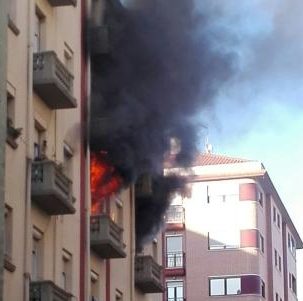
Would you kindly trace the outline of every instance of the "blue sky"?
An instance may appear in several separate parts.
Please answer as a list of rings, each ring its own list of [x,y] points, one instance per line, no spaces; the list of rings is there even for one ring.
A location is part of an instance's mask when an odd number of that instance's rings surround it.
[[[303,23],[302,13],[303,9],[303,3],[298,0],[286,1],[288,0],[265,1],[251,0],[236,1],[232,0],[224,1],[213,0],[214,5],[219,5],[223,12],[217,26],[227,31],[230,38],[222,41],[220,46],[226,50],[235,52],[237,56],[237,73],[224,87],[218,88],[218,95],[215,102],[199,115],[202,124],[207,127],[201,131],[201,141],[207,135],[215,153],[258,160],[263,162],[299,233],[303,237],[302,201],[303,195],[303,159],[303,142],[302,138],[303,128],[303,37],[302,33]],[[303,301],[303,251],[299,251],[297,263],[298,269],[298,291],[299,301]]]

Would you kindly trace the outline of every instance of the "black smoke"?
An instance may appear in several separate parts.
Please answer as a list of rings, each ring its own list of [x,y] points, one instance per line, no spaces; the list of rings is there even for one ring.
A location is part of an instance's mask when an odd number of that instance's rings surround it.
[[[110,164],[114,165],[127,186],[144,173],[152,174],[154,178],[154,187],[161,186],[158,190],[164,192],[161,197],[156,194],[152,199],[137,201],[137,210],[138,236],[144,236],[155,228],[168,203],[167,199],[175,185],[164,185],[169,183],[161,176],[163,168],[163,158],[170,148],[170,139],[174,136],[180,143],[180,151],[176,158],[177,162],[182,165],[189,164],[197,149],[197,127],[192,118],[200,109],[209,104],[233,73],[234,69],[234,56],[221,47],[218,39],[224,35],[215,31],[216,12],[209,9],[197,10],[192,0],[141,0],[137,6],[125,7],[119,1],[107,0],[103,23],[107,26],[109,43],[107,53],[91,56],[92,79],[90,145],[92,152],[105,151]],[[91,37],[89,48],[93,49],[95,40]]]
[[[136,247],[137,251],[141,250],[145,242],[152,240],[156,235],[162,225],[162,222],[164,222],[164,216],[170,202],[169,202],[174,193],[178,191],[182,192],[185,184],[185,180],[177,176],[172,175],[167,177],[159,176],[154,176],[152,179],[152,194],[144,196],[136,196],[135,210],[136,212]]]

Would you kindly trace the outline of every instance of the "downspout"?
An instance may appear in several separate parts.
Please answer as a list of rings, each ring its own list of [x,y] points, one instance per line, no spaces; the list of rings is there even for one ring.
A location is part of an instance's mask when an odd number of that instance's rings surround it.
[[[111,293],[111,276],[110,259],[106,259],[105,263],[106,265],[106,301],[110,301]],[[106,202],[106,213],[109,217],[110,215],[110,199],[107,199]]]
[[[130,273],[131,279],[130,296],[130,300],[135,300],[134,293],[134,286],[135,284],[134,275],[135,263],[134,265],[135,255],[135,234],[134,236],[135,230],[135,225],[134,221],[135,213],[134,215],[135,210],[134,193],[134,185],[130,186],[130,262],[131,269]]]
[[[0,262],[3,263],[4,261],[4,210],[5,199],[4,201],[5,193],[4,187],[5,181],[5,167],[6,127],[6,122],[7,118],[6,115],[7,110],[6,105],[7,105],[6,98],[6,75],[7,47],[7,0],[0,0],[0,8],[1,6],[0,15],[0,77],[0,213]],[[4,268],[2,263],[0,266],[0,300],[3,301]]]
[[[90,198],[87,192],[87,185],[88,181],[87,174],[87,167],[86,163],[88,158],[87,153],[87,109],[88,91],[87,87],[88,75],[88,64],[86,52],[86,36],[85,38],[86,26],[87,0],[81,0],[80,4],[81,14],[80,12],[81,36],[81,51],[80,55],[81,63],[81,67],[80,71],[81,75],[80,108],[81,123],[80,158],[80,266],[79,289],[79,301],[87,301],[87,284],[86,279],[89,275],[87,270],[88,260],[88,256],[87,258],[89,244],[88,237],[88,217],[87,202]]]
[[[31,277],[31,243],[32,239],[31,222],[31,175],[33,147],[33,115],[33,89],[32,91],[33,83],[33,32],[34,32],[33,28],[34,4],[32,0],[28,0],[28,6],[27,15],[28,19],[27,56],[27,94],[26,127],[26,191],[24,223],[24,249],[25,253],[24,262],[24,282],[23,301],[29,301],[29,292]]]

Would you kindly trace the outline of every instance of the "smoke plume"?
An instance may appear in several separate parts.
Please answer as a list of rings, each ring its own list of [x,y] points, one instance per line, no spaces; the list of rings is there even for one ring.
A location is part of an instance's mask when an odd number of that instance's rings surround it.
[[[92,56],[91,62],[92,70],[92,79],[90,145],[92,152],[107,152],[107,161],[115,167],[126,185],[135,181],[141,174],[148,173],[153,175],[154,196],[147,199],[137,200],[137,224],[139,241],[143,241],[155,229],[169,203],[168,198],[176,187],[175,180],[167,180],[161,176],[164,155],[169,151],[171,137],[177,138],[180,143],[180,151],[176,158],[177,162],[184,165],[189,164],[196,150],[197,134],[197,127],[192,117],[202,108],[211,103],[214,97],[232,75],[235,68],[235,58],[232,52],[220,47],[219,39],[224,35],[224,30],[216,27],[216,15],[221,12],[208,8],[197,10],[192,0],[149,0],[139,1],[139,5],[126,7],[117,1],[108,0],[105,9],[104,22],[108,29],[109,49],[106,54]],[[91,38],[89,47],[93,48],[94,40]]]

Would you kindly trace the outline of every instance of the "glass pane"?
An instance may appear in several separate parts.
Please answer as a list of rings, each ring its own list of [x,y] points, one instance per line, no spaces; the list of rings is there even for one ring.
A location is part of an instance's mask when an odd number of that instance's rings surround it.
[[[213,296],[219,295],[223,295],[225,294],[224,289],[224,279],[211,279],[210,282],[210,295]]]
[[[167,252],[178,252],[182,251],[182,236],[176,236],[172,237],[167,237]]]
[[[176,297],[179,298],[183,298],[183,286],[178,286],[180,287],[177,287],[176,293]]]
[[[175,295],[175,288],[173,287],[168,287],[168,294],[167,292],[168,296],[169,299],[174,299]]]
[[[239,278],[229,278],[226,280],[227,284],[227,294],[230,295],[237,294],[241,294],[241,279]]]

